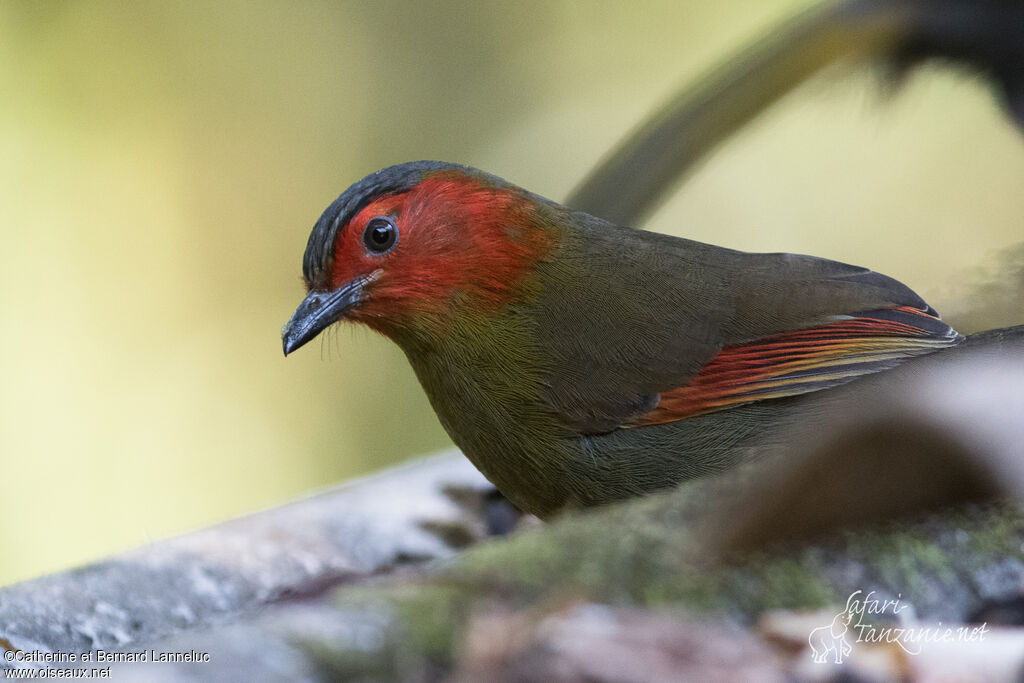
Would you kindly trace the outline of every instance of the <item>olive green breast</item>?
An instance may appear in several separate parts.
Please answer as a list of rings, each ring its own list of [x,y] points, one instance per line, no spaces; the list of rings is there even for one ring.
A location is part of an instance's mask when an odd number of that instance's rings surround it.
[[[535,341],[537,333],[528,306],[520,304],[488,316],[465,310],[429,343],[400,342],[443,427],[455,443],[483,474],[520,508],[533,513],[543,514],[560,507],[565,500],[569,484],[566,480],[567,451],[573,448],[571,436],[560,427],[543,400],[544,386],[550,371],[544,364]]]

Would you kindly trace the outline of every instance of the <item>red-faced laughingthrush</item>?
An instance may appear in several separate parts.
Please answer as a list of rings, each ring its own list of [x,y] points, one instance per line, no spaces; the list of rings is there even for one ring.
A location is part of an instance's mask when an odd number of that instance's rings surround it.
[[[283,331],[284,352],[289,354],[341,319],[360,322],[390,338],[404,350],[447,433],[484,475],[522,510],[545,517],[564,507],[598,504],[655,490],[739,463],[779,425],[795,419],[802,397],[893,366],[911,357],[957,344],[963,339],[908,287],[878,272],[819,258],[783,253],[746,253],[656,233],[622,227],[566,207],[475,169],[437,162],[416,162],[389,167],[353,185],[328,207],[311,232],[302,265],[308,293]]]

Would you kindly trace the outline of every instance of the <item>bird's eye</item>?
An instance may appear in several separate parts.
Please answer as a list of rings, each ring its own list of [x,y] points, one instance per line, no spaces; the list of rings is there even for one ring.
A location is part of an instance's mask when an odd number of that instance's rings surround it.
[[[384,253],[393,248],[398,238],[398,229],[393,220],[379,215],[369,220],[364,231],[363,240],[366,247],[369,251],[380,254]]]

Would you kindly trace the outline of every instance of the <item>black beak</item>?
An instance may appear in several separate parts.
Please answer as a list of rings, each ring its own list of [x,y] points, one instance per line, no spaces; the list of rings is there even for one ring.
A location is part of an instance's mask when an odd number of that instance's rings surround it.
[[[282,330],[283,349],[285,356],[302,346],[317,336],[323,330],[338,320],[349,310],[358,304],[362,299],[365,284],[374,278],[365,276],[345,284],[331,292],[310,291],[300,304],[291,318]]]

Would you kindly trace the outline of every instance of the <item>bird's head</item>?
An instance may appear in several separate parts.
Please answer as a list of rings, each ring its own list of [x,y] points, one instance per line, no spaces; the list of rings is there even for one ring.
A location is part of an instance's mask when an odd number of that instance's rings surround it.
[[[524,279],[536,263],[548,254],[557,238],[549,211],[556,206],[500,179],[471,168],[436,162],[413,162],[386,168],[354,184],[329,206],[313,228],[304,254],[303,273],[308,293],[282,332],[285,355],[305,344],[334,322],[345,319],[361,322],[396,339],[414,329],[427,327],[434,335],[464,311],[496,311],[524,295]]]

